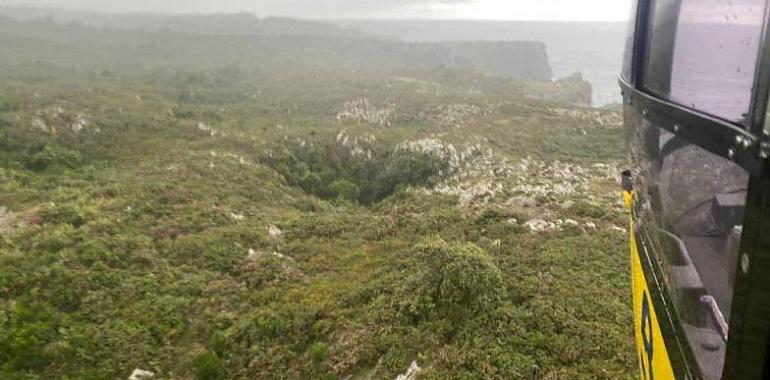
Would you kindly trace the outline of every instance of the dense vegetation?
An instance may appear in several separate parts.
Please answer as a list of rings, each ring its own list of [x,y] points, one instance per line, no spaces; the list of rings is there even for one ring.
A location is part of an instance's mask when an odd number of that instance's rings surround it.
[[[549,81],[553,75],[544,44],[536,42],[477,42],[415,43],[368,38],[341,29],[334,33],[319,31],[316,23],[287,20],[260,20],[246,15],[246,22],[257,27],[254,31],[242,31],[236,26],[234,31],[206,33],[206,22],[233,26],[245,20],[211,17],[179,16],[149,22],[182,21],[177,34],[166,28],[126,25],[118,19],[114,24],[107,15],[102,22],[112,27],[95,30],[87,21],[62,24],[52,23],[50,19],[34,19],[23,23],[5,16],[9,9],[0,7],[0,39],[3,54],[0,58],[0,64],[7,66],[52,60],[58,65],[94,69],[94,76],[115,74],[117,66],[132,67],[144,80],[150,68],[157,70],[165,65],[193,67],[211,65],[226,66],[234,61],[248,65],[251,73],[270,67],[302,69],[317,69],[321,66],[366,72],[380,70],[436,70],[440,69],[473,70],[521,80]],[[285,23],[284,29],[273,27]],[[261,23],[268,31],[257,28]],[[300,29],[292,34],[288,29]],[[191,26],[202,26],[203,31]]]
[[[116,61],[86,66],[62,64],[54,51],[45,59],[4,66],[0,76],[0,379],[126,379],[134,368],[150,370],[160,379],[392,379],[416,360],[423,369],[419,379],[519,379],[539,364],[546,379],[628,379],[635,370],[627,269],[621,213],[615,204],[615,179],[591,174],[609,164],[610,172],[623,153],[616,111],[582,108],[537,99],[564,86],[507,81],[467,72],[352,72],[331,67],[255,67],[249,59],[226,62],[151,62],[139,66]],[[562,220],[557,229],[537,230],[535,220]],[[40,41],[17,36],[10,38],[15,49]],[[582,183],[586,191],[568,191],[572,182]],[[486,180],[501,186],[478,192]]]
[[[365,205],[370,205],[391,195],[398,190],[411,186],[425,186],[436,185],[441,178],[449,175],[451,169],[448,163],[430,154],[405,151],[390,151],[370,153],[364,157],[355,154],[342,144],[322,144],[309,147],[295,146],[279,158],[268,157],[265,162],[286,178],[289,185],[300,187],[307,192],[323,199],[332,200],[340,198],[355,201]]]

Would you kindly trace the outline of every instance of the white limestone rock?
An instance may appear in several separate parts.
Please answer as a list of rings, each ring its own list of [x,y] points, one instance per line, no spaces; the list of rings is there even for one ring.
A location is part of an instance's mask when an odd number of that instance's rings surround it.
[[[405,373],[402,374],[397,377],[396,380],[413,380],[417,379],[418,374],[422,371],[421,366],[420,368],[416,361],[413,361]]]
[[[267,228],[268,236],[269,238],[274,240],[276,239],[280,239],[283,235],[283,231],[281,230],[277,227],[273,225],[272,225]]]
[[[129,377],[128,380],[148,380],[154,378],[155,374],[152,372],[136,368]]]

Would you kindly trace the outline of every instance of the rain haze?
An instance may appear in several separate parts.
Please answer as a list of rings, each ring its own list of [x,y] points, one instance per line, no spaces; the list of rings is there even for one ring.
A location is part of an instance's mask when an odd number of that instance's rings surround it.
[[[638,371],[638,351],[634,345],[634,307],[628,261],[628,214],[620,194],[620,174],[628,165],[619,82],[631,0],[0,0],[0,379],[256,380],[631,379]],[[750,77],[747,65],[736,78]]]
[[[588,0],[584,1],[564,0],[453,0],[435,1],[413,0],[275,0],[257,1],[235,0],[175,0],[163,1],[141,0],[30,0],[21,1],[2,0],[0,4],[19,6],[47,7],[106,12],[177,13],[217,13],[248,12],[263,16],[283,16],[303,18],[343,19],[356,18],[396,18],[400,19],[433,18],[500,20],[560,20],[583,21],[624,21],[629,13],[630,0]]]
[[[616,81],[626,29],[626,21],[630,13],[630,0],[589,0],[585,1],[563,0],[454,0],[434,1],[412,0],[336,0],[325,1],[303,0],[278,0],[256,1],[234,0],[213,1],[203,0],[188,1],[180,0],[160,1],[94,0],[0,0],[0,5],[99,12],[124,13],[199,14],[250,13],[260,17],[285,17],[326,20],[358,28],[367,32],[410,41],[506,41],[531,40],[545,42],[555,78],[581,73],[593,86],[593,101],[596,106],[619,101]]]

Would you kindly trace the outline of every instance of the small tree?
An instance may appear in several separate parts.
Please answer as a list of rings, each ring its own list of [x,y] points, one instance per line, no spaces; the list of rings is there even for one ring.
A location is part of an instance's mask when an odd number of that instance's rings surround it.
[[[502,273],[490,257],[478,246],[471,244],[454,245],[446,242],[439,237],[431,237],[415,247],[414,254],[420,269],[404,283],[401,311],[413,319],[422,319],[435,313],[454,322],[460,322],[470,316],[490,309],[500,301],[504,291],[504,284]]]

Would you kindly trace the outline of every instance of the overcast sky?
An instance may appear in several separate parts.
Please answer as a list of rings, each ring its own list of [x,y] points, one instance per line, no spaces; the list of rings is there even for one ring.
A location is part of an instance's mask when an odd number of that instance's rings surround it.
[[[264,16],[288,16],[304,18],[447,18],[537,20],[621,21],[628,17],[630,0],[0,0],[0,5],[18,5],[116,12],[209,13],[249,12]]]

